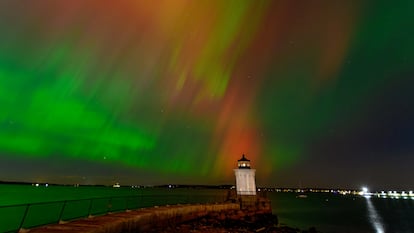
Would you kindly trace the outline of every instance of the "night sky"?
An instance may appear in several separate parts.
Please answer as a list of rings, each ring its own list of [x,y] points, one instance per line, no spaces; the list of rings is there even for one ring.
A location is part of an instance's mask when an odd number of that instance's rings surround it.
[[[0,180],[73,184],[165,184],[169,183],[192,184],[234,184],[233,167],[244,152],[252,162],[252,166],[257,169],[256,179],[259,186],[286,186],[359,188],[363,185],[379,189],[413,189],[414,143],[414,1],[320,1],[166,0],[155,1],[125,0],[38,0],[34,1],[0,0]]]

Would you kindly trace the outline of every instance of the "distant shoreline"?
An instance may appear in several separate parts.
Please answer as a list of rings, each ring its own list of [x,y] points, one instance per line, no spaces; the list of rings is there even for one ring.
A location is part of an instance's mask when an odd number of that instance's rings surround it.
[[[345,194],[360,195],[361,190],[353,188],[354,189],[336,188],[315,188],[281,187],[257,187],[257,191],[272,192],[299,193],[322,193]],[[198,184],[172,184],[150,185],[141,185],[121,184],[118,188],[155,188],[178,189],[182,188],[195,189],[231,189],[236,186],[233,184],[210,185]],[[114,187],[114,184],[65,184],[42,182],[37,183],[35,182],[9,181],[0,180],[0,185],[27,185],[34,186],[32,185],[41,186],[59,186],[68,187],[72,186],[77,187]],[[403,193],[408,191],[400,189],[393,189],[393,192],[401,192]],[[374,189],[371,193],[379,194],[384,192],[383,190],[375,191]]]
[[[176,184],[164,184],[162,185],[121,185],[120,188],[128,188],[132,187],[145,188],[184,188],[215,189],[229,189],[235,185],[198,185]],[[111,187],[114,185],[94,184],[61,184],[42,182],[37,183],[35,182],[30,182],[8,181],[1,181],[0,179],[0,184],[22,185],[31,185],[38,184],[41,186],[43,186],[47,184],[49,186],[72,186],[81,187],[79,186],[86,187]]]

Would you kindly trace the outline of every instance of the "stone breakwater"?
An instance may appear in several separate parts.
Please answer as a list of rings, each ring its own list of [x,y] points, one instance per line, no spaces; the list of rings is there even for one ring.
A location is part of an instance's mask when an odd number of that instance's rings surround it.
[[[308,230],[302,230],[285,226],[279,226],[277,216],[270,213],[259,211],[248,210],[244,209],[245,210],[226,210],[218,212],[211,212],[205,216],[177,225],[173,225],[160,227],[155,227],[149,230],[148,233],[254,233],[258,232],[265,233],[317,233],[316,228],[311,228]]]
[[[276,216],[272,214],[270,200],[263,198],[244,197],[232,203],[201,204],[193,205],[180,205],[156,207],[123,212],[113,213],[102,216],[98,216],[80,219],[69,222],[44,226],[24,231],[31,233],[71,233],[75,232],[84,233],[138,233],[142,232],[151,233],[226,233],[252,232],[273,233],[313,233],[317,232],[314,228],[307,231],[303,231],[285,226],[280,227]]]
[[[65,223],[53,224],[23,231],[30,233],[70,233],[74,232],[85,233],[138,233],[142,232],[151,233],[203,233],[224,233],[230,232],[235,233],[242,232],[247,233],[251,232],[276,233],[313,233],[317,230],[302,231],[284,226],[279,228],[277,217],[273,215],[269,199],[255,196],[243,196],[226,203],[187,205],[180,205],[156,207],[116,213],[111,213],[103,216],[99,216],[80,219]]]
[[[213,212],[218,212],[234,210],[240,210],[240,204],[236,203],[219,203],[217,204],[178,205],[170,206],[156,207],[123,212],[113,213],[102,216],[99,216],[76,220],[70,222],[58,224],[53,224],[32,229],[31,229],[24,232],[37,233],[71,233],[75,232],[84,233],[116,233],[139,232],[148,232],[156,227],[161,228],[177,225],[181,223],[197,219]]]

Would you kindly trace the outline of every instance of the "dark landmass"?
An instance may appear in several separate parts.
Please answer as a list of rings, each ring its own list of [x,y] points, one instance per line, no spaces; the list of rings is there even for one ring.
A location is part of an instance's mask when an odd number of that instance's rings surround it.
[[[10,181],[1,181],[0,179],[0,184],[13,184],[26,185],[30,185],[33,183],[25,182]]]
[[[64,184],[46,183],[37,183],[41,186],[45,186],[47,184],[49,186],[74,186],[95,187],[104,187],[107,185],[88,185],[70,184]],[[35,182],[29,182],[11,181],[1,181],[0,179],[0,184],[4,184],[19,185],[31,185],[38,184]],[[129,185],[128,187],[130,187]]]
[[[173,225],[165,227],[154,228],[148,231],[150,233],[220,233],[254,233],[258,232],[265,233],[317,233],[318,231],[313,227],[308,230],[302,230],[285,226],[278,226],[278,220],[276,215],[237,210],[228,210],[230,211],[213,212],[203,217],[177,225]]]
[[[166,185],[162,185],[154,186],[152,187],[163,188],[185,188],[202,189],[229,189],[232,187],[234,187],[234,185],[227,185],[229,184],[223,185],[195,185],[177,184],[170,184]]]
[[[121,185],[120,188],[164,188],[169,189],[174,188],[174,189],[178,188],[197,189],[231,189],[235,184],[211,185],[204,185],[182,184],[165,184],[163,185]],[[314,192],[331,193],[335,194],[339,192],[339,190],[349,190],[352,192],[356,192],[361,190],[351,189],[329,188],[294,188],[290,187],[280,188],[258,187],[258,190],[266,191],[271,192],[293,192],[310,193]],[[46,184],[49,186],[64,186],[87,187],[111,187],[114,185],[107,185],[99,184],[93,185],[89,184],[66,184],[44,183],[39,183],[40,186],[45,186]],[[1,181],[0,179],[0,184],[4,184],[27,185],[32,185],[36,183],[32,182],[8,181]]]
[[[137,188],[182,188],[203,189],[229,189],[235,185],[197,185],[175,184],[167,184],[165,185],[155,185],[157,186],[151,185],[121,185],[120,188],[132,188],[130,187]],[[99,184],[95,185],[73,184],[65,184],[45,183],[39,183],[40,186],[43,186],[47,184],[49,186],[66,186],[87,187],[112,187],[112,185],[103,185]],[[0,179],[0,184],[4,184],[23,185],[31,185],[36,184],[35,182],[31,182],[9,181],[1,181]]]

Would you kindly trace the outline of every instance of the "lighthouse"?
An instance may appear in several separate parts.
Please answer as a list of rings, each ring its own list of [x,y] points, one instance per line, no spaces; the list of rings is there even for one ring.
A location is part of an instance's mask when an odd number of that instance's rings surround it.
[[[240,158],[238,161],[238,168],[234,169],[236,180],[236,185],[237,195],[256,195],[255,173],[256,169],[251,169],[250,164],[250,160],[247,159],[243,153],[241,160]]]

